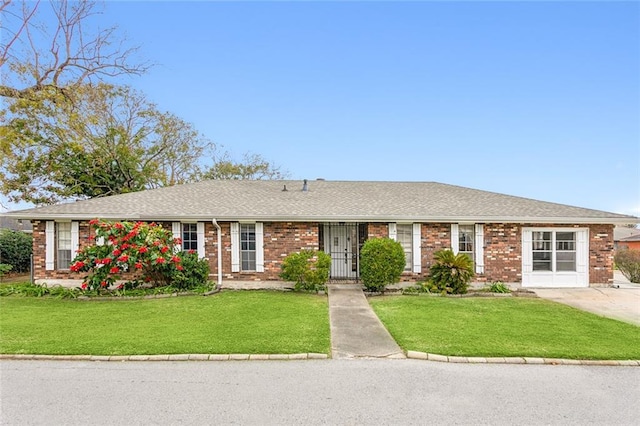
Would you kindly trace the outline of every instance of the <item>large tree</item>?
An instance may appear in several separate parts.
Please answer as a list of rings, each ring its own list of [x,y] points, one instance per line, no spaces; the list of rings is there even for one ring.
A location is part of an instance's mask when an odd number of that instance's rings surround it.
[[[0,20],[3,36],[0,40],[0,98],[6,107],[0,109],[0,193],[13,202],[24,201],[35,204],[48,204],[64,200],[110,195],[210,178],[216,179],[253,178],[280,178],[284,176],[280,169],[257,155],[246,155],[243,162],[232,162],[228,154],[216,157],[213,144],[205,138],[189,123],[170,113],[160,111],[141,94],[129,88],[110,85],[105,80],[125,74],[142,74],[149,66],[135,59],[136,49],[127,46],[114,27],[94,31],[91,25],[100,8],[93,1],[41,0],[0,0]]]
[[[128,46],[115,27],[94,30],[90,27],[101,10],[94,1],[53,0],[49,1],[0,0],[0,19],[3,35],[0,41],[0,71],[3,77],[0,87],[0,97],[32,99],[42,92],[69,95],[78,86],[125,74],[140,74],[146,71],[149,65],[136,59],[137,48]]]
[[[124,193],[198,180],[202,173],[201,158],[212,158],[214,145],[194,129],[192,125],[170,113],[161,111],[142,94],[128,87],[116,87],[101,83],[96,85],[83,85],[75,89],[72,102],[66,102],[58,96],[40,94],[28,99],[16,99],[10,102],[10,117],[0,129],[0,134],[13,148],[0,159],[0,191],[12,201],[25,201],[36,204],[46,204],[72,198],[86,198]]]
[[[221,157],[214,159],[213,163],[201,177],[205,179],[213,179],[240,180],[244,179],[265,180],[285,179],[289,174],[278,166],[270,162],[260,155],[248,153],[244,155],[242,161],[234,161],[231,157],[229,153],[224,153]]]

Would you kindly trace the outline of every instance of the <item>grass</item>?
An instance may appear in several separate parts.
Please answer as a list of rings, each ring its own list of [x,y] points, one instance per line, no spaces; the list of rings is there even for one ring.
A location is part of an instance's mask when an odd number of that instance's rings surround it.
[[[195,296],[144,300],[99,301],[84,301],[44,298],[0,297],[0,353],[122,355],[141,354],[226,353],[302,353],[307,352],[330,353],[330,338],[327,302],[326,298],[308,294],[269,292],[224,292],[208,297]]]
[[[374,310],[401,347],[405,349],[446,355],[465,356],[524,356],[550,358],[589,359],[640,359],[640,327],[595,315],[553,302],[539,299],[509,298],[454,298],[398,296],[370,299]]]

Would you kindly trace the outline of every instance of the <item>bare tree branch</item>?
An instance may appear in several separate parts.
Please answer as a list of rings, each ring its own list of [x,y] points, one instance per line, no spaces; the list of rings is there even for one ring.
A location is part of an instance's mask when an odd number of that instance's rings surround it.
[[[32,99],[35,93],[45,89],[54,89],[61,94],[65,94],[65,89],[126,74],[137,75],[144,73],[150,67],[150,63],[141,63],[134,60],[138,47],[127,47],[125,41],[118,36],[116,27],[111,27],[91,33],[85,30],[85,24],[90,21],[99,13],[95,2],[89,1],[50,0],[48,4],[56,18],[54,22],[42,23],[37,21],[41,9],[40,0],[33,5],[26,0],[0,0],[0,17],[3,22],[3,29],[12,34],[6,44],[0,44],[0,72],[12,79],[10,83],[3,81],[0,85],[0,96],[21,99]],[[48,47],[44,47],[41,40],[49,40]],[[21,6],[22,11],[18,14],[17,9]]]

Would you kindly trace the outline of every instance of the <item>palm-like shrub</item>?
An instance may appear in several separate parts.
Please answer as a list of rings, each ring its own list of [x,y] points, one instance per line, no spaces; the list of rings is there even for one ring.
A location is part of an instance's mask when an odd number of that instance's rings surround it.
[[[403,271],[406,263],[404,251],[400,243],[388,238],[376,238],[365,241],[360,253],[360,276],[367,291],[384,291],[386,285],[398,282]]]
[[[433,286],[439,291],[444,293],[459,294],[467,293],[468,285],[474,275],[474,264],[470,257],[465,254],[460,253],[456,255],[450,250],[440,250],[434,253],[434,263],[430,269],[430,280]]]

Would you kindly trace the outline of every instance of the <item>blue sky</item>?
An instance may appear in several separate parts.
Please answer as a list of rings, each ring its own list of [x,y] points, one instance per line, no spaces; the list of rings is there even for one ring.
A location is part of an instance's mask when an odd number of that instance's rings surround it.
[[[285,168],[293,179],[436,181],[543,200],[640,216],[640,2],[115,2],[107,2],[98,23],[104,27],[116,23],[132,43],[141,45],[141,55],[158,64],[145,76],[126,80],[165,110],[172,111],[239,158],[246,152],[257,153]]]

